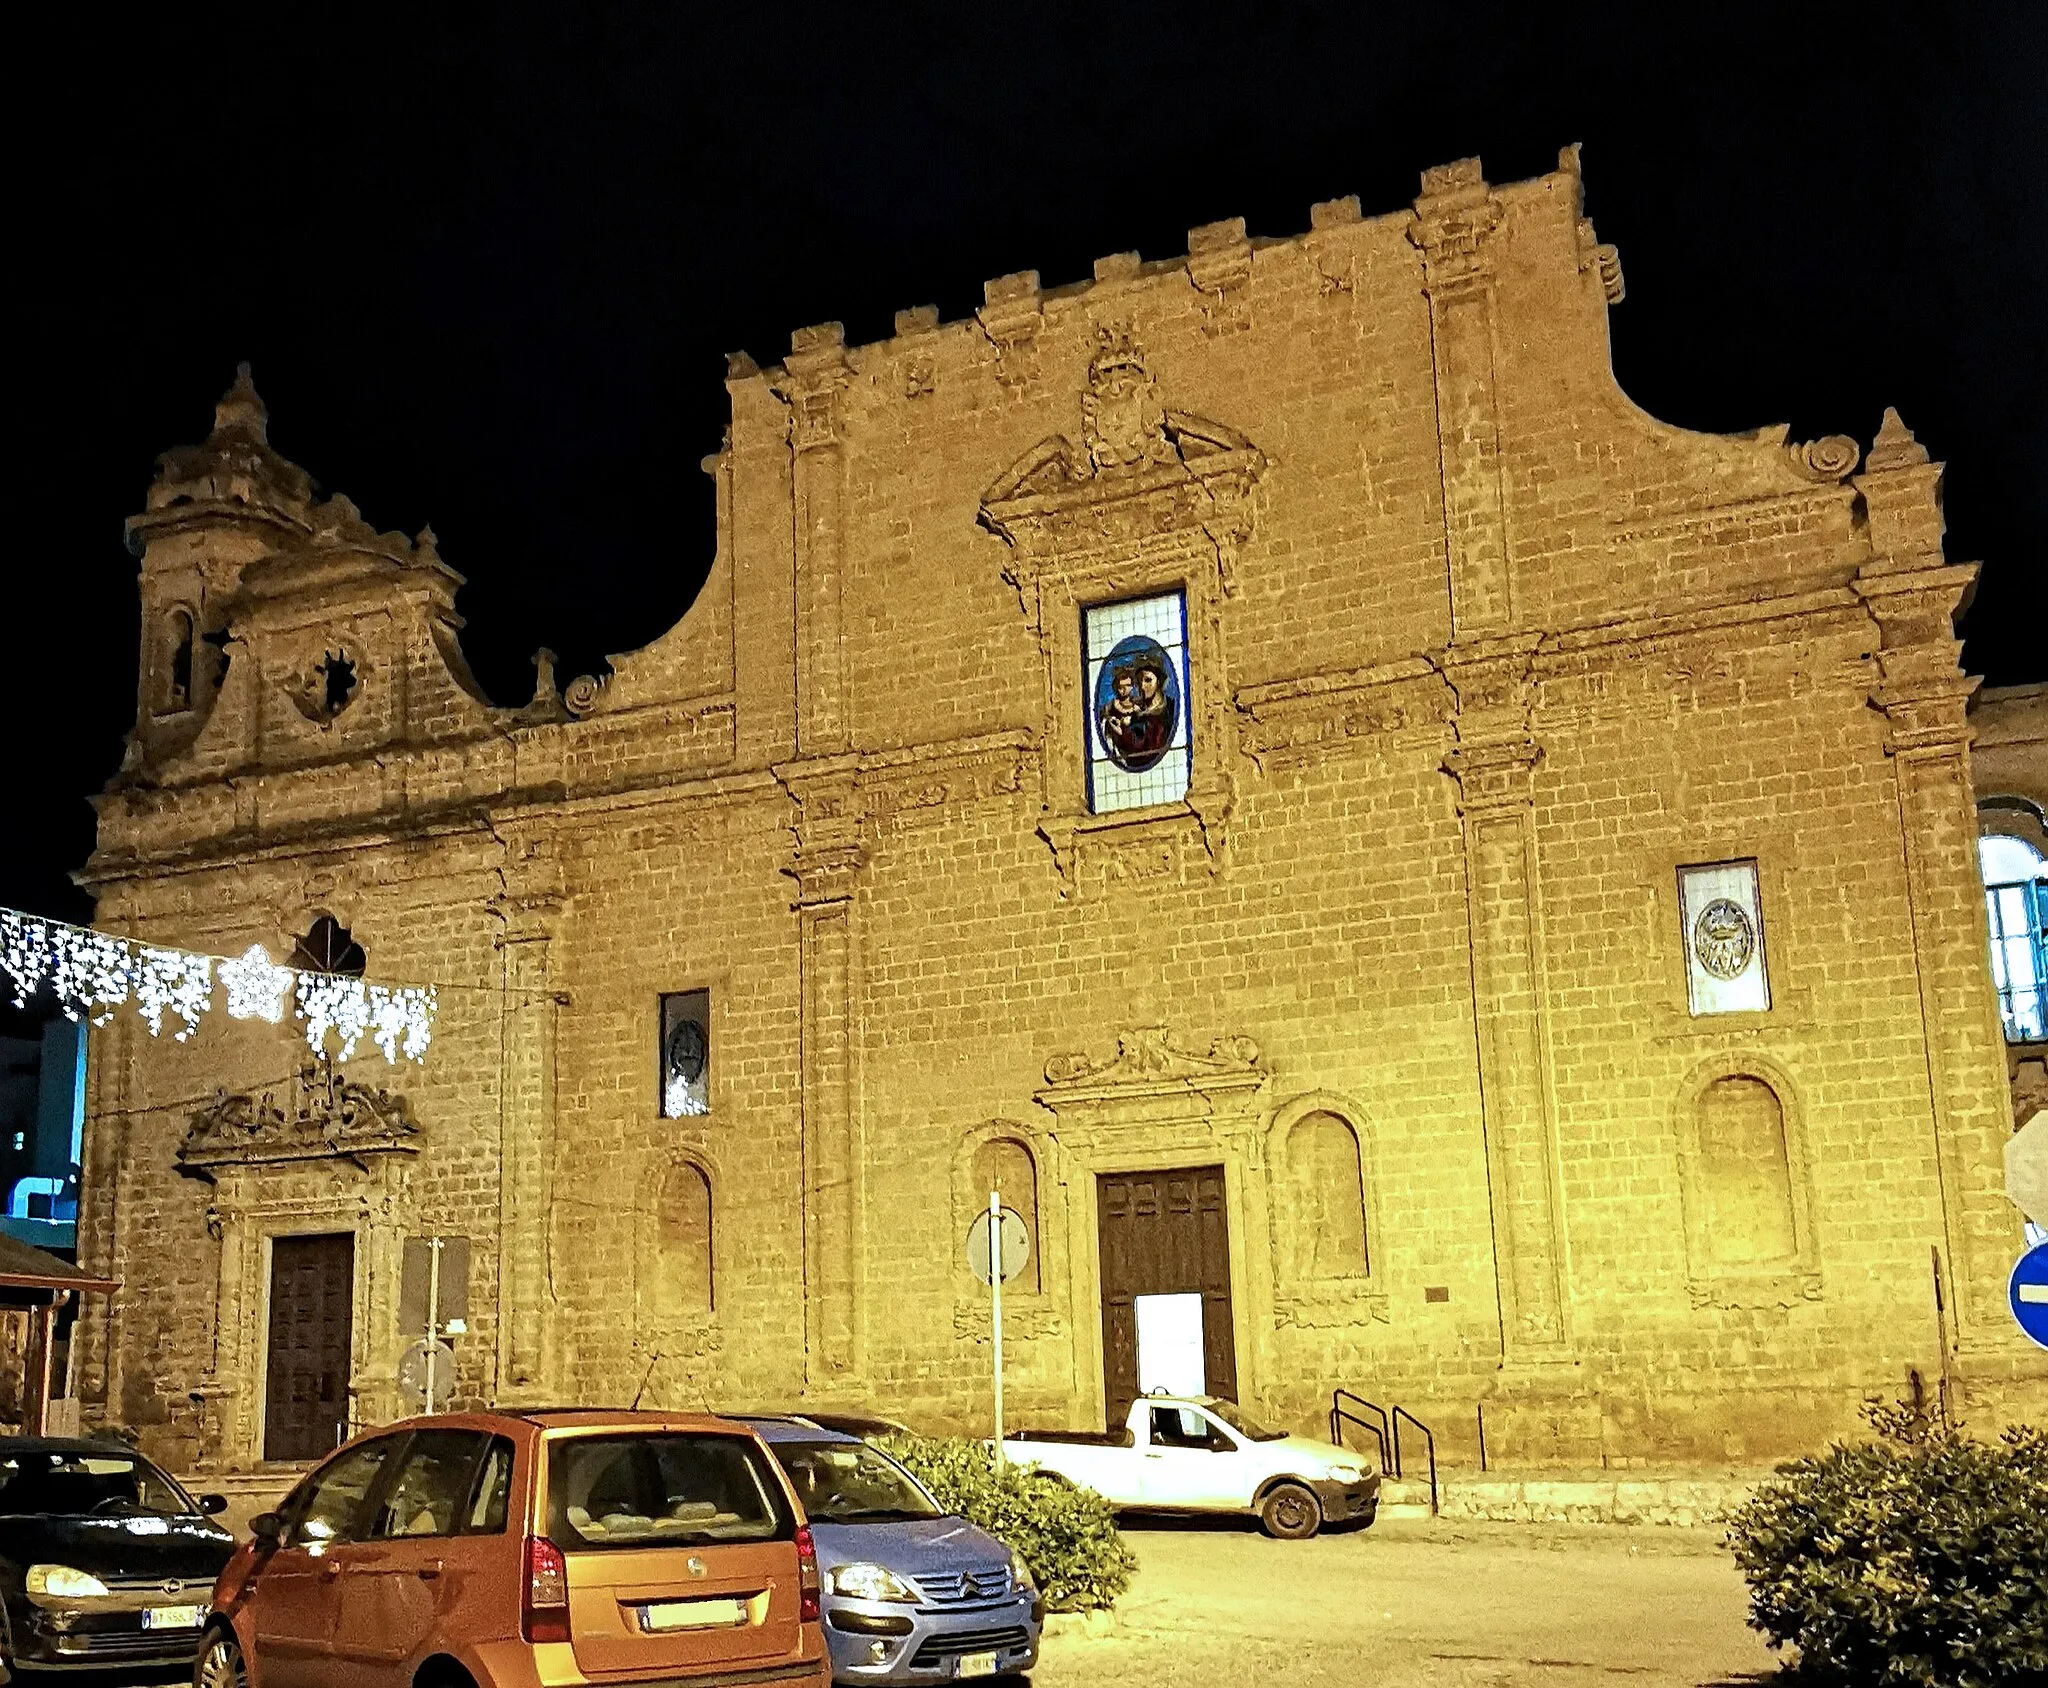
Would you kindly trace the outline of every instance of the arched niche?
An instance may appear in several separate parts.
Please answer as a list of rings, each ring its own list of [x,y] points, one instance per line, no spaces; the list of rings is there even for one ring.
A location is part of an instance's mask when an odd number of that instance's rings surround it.
[[[1687,1288],[1695,1307],[1784,1305],[1820,1298],[1821,1288],[1813,1233],[1811,1189],[1801,1113],[1792,1079],[1773,1063],[1748,1056],[1707,1062],[1695,1069],[1681,1089],[1674,1115],[1684,1218]]]
[[[953,1188],[956,1276],[963,1291],[985,1292],[965,1259],[964,1238],[977,1213],[986,1210],[991,1189],[1025,1221],[1030,1245],[1026,1261],[1018,1276],[1005,1284],[1005,1297],[1039,1297],[1045,1292],[1056,1269],[1049,1260],[1051,1217],[1043,1189],[1047,1147],[1038,1133],[1020,1121],[994,1118],[965,1132],[955,1154]]]
[[[696,1325],[708,1322],[715,1311],[714,1183],[709,1169],[694,1157],[680,1157],[669,1162],[656,1185],[652,1210],[644,1229],[646,1251],[641,1278],[642,1311],[652,1323],[665,1326]]]
[[[1285,1322],[1327,1324],[1330,1319],[1310,1316],[1316,1304],[1329,1303],[1357,1317],[1362,1296],[1367,1317],[1384,1317],[1382,1273],[1376,1273],[1375,1255],[1380,1241],[1377,1213],[1374,1139],[1368,1113],[1358,1102],[1335,1093],[1318,1091],[1292,1097],[1275,1110],[1267,1130],[1271,1222],[1277,1299]]]

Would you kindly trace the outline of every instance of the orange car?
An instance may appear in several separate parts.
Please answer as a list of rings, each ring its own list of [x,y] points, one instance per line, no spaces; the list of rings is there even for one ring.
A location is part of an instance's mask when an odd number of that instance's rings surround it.
[[[217,1582],[194,1677],[199,1688],[551,1688],[594,1683],[829,1688],[829,1664],[819,1619],[819,1577],[808,1524],[779,1466],[752,1431],[725,1420],[683,1414],[565,1409],[448,1414],[396,1423],[349,1443],[299,1483],[277,1511],[261,1515]]]

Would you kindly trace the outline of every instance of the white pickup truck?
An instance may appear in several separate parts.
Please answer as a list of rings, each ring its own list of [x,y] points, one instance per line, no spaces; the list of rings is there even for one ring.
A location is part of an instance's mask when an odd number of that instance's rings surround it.
[[[1322,1440],[1264,1429],[1233,1404],[1210,1396],[1184,1397],[1153,1395],[1135,1400],[1122,1432],[1020,1432],[1004,1439],[1004,1454],[1009,1461],[1099,1492],[1115,1506],[1139,1511],[1256,1513],[1268,1535],[1291,1540],[1312,1537],[1324,1523],[1351,1521],[1368,1526],[1376,1514],[1381,1479],[1375,1460]]]

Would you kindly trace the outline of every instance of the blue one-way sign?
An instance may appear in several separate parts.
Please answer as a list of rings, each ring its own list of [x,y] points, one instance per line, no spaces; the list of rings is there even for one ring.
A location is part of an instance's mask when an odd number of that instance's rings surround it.
[[[2048,1243],[2041,1243],[2022,1255],[2013,1270],[2009,1285],[2009,1302],[2015,1318],[2026,1335],[2044,1348],[2048,1348]]]

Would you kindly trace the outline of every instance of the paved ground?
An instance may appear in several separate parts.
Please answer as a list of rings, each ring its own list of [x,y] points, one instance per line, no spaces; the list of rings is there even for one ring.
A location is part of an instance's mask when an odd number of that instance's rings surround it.
[[[1141,1567],[1110,1636],[1049,1636],[1030,1688],[1467,1688],[1753,1688],[1775,1678],[1772,1656],[1744,1622],[1746,1595],[1715,1531],[1656,1526],[1503,1524],[1388,1518],[1365,1532],[1326,1534],[1306,1543],[1277,1543],[1234,1523],[1126,1524]],[[134,1684],[137,1677],[120,1673],[89,1688]]]
[[[1032,1688],[1143,1688],[1179,1684],[1227,1688],[1521,1688],[1731,1688],[1771,1681],[1774,1658],[1744,1622],[1745,1590],[1715,1531],[1662,1527],[1524,1525],[1385,1519],[1366,1532],[1326,1535],[1300,1545],[1274,1542],[1249,1529],[1203,1524],[1127,1527],[1141,1570],[1119,1608],[1116,1634],[1049,1636]]]

